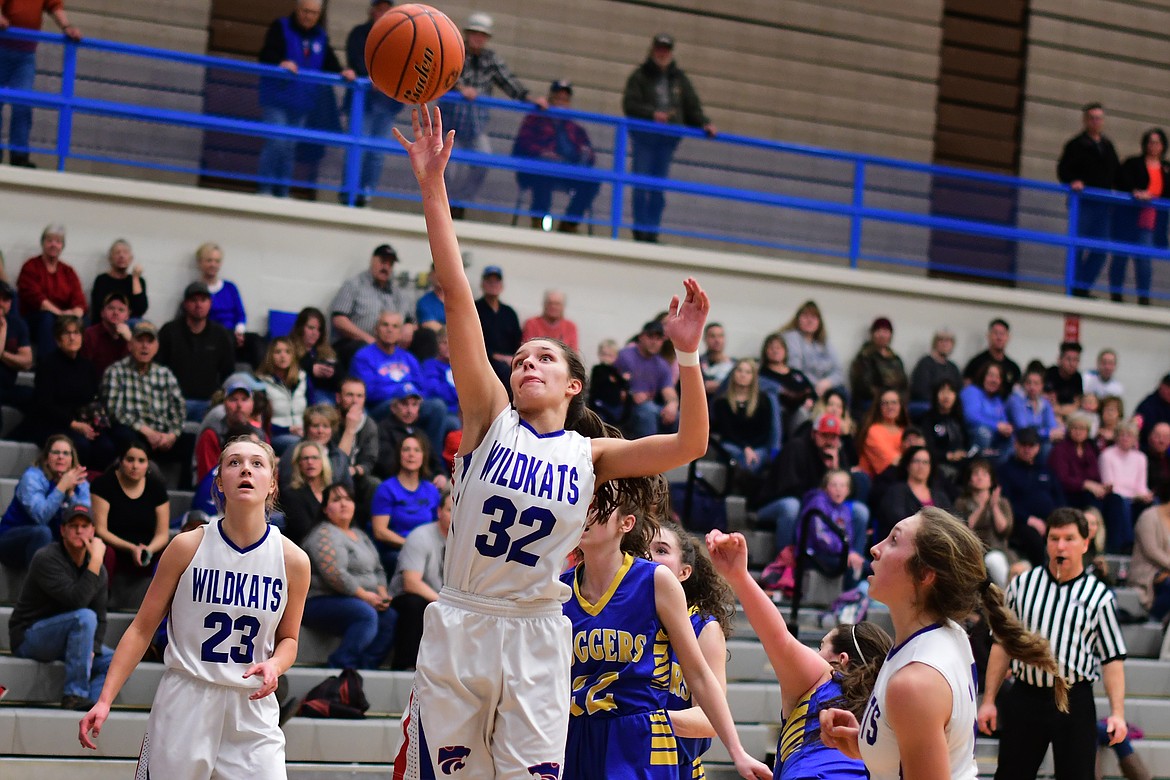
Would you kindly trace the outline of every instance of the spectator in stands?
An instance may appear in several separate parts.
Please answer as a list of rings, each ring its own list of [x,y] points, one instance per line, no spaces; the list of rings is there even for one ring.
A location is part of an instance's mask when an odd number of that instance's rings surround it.
[[[814,301],[808,300],[800,306],[791,321],[780,330],[788,350],[788,364],[793,368],[800,371],[813,383],[816,394],[820,397],[833,388],[841,388],[844,393],[845,376],[836,352],[827,340],[827,334],[819,307]]]
[[[375,492],[371,508],[371,530],[384,567],[389,572],[395,572],[399,552],[406,538],[419,526],[434,521],[441,500],[438,487],[429,481],[430,474],[428,464],[432,457],[425,437],[409,435],[402,440],[398,452],[398,472],[381,483]]]
[[[915,366],[910,377],[910,413],[915,420],[934,403],[937,389],[943,380],[949,380],[955,388],[962,388],[962,376],[957,365],[950,359],[955,343],[955,334],[950,328],[944,327],[935,331],[931,344],[930,352],[921,358]]]
[[[185,401],[188,420],[201,421],[209,409],[211,396],[232,373],[235,366],[235,340],[230,332],[219,323],[209,319],[212,295],[204,282],[192,282],[185,288],[180,313],[175,319],[163,325],[159,332],[157,360],[172,371],[178,381]],[[216,449],[215,460],[220,452]]]
[[[188,485],[192,447],[189,436],[183,436],[182,427],[185,416],[185,403],[177,379],[169,369],[155,362],[158,346],[157,331],[152,323],[143,319],[133,327],[130,355],[110,367],[103,377],[99,395],[112,423],[111,434],[122,450],[132,441],[139,441],[146,449],[148,457],[165,462],[181,463],[180,485]]]
[[[848,550],[842,588],[846,590],[852,589],[860,578],[865,562],[864,552],[869,544],[867,527],[855,527],[852,502],[848,500],[851,490],[851,479],[848,471],[841,469],[828,470],[819,488],[808,492],[802,499],[796,534],[799,546],[819,557],[818,527],[810,524],[818,520],[822,523],[832,524],[845,533],[844,543]],[[804,536],[806,520],[811,514],[808,537]]]
[[[307,396],[309,403],[331,402],[340,386],[341,374],[338,369],[336,354],[328,342],[326,319],[321,311],[313,307],[306,307],[299,312],[288,337],[293,349],[295,359],[308,381]]]
[[[849,471],[855,465],[841,446],[841,417],[827,413],[815,419],[808,434],[795,438],[785,447],[767,471],[761,491],[759,503],[763,504],[758,513],[761,526],[771,523],[776,529],[776,549],[782,549],[794,543],[796,523],[804,495],[822,484],[828,471],[838,469]],[[861,538],[869,524],[870,514],[867,506],[860,500],[852,502],[853,527],[862,529]]]
[[[223,385],[222,413],[207,415],[197,439],[195,450],[196,478],[201,481],[218,463],[223,443],[229,439],[228,432],[232,430],[249,430],[256,429],[253,419],[257,383],[240,374],[232,374]]]
[[[1170,423],[1170,374],[1166,374],[1160,381],[1159,386],[1138,405],[1134,417],[1140,421],[1140,444],[1145,447],[1149,433],[1159,423]]]
[[[1057,419],[1056,414],[1048,399],[1043,396],[1044,386],[1044,375],[1037,369],[1030,368],[1025,372],[1021,383],[1022,393],[1013,393],[1007,400],[1005,412],[1009,423],[1013,429],[1028,427],[1034,428],[1041,440],[1041,451],[1039,457],[1042,462],[1048,462],[1050,451],[1053,443],[1063,438],[1064,428]]]
[[[1026,428],[1015,432],[1012,456],[998,467],[997,474],[1003,497],[1011,504],[1014,522],[1010,543],[1020,556],[1034,566],[1045,565],[1045,519],[1055,509],[1066,505],[1065,497],[1058,480],[1047,466],[1039,462],[1040,441],[1034,430]]]
[[[17,277],[17,291],[21,313],[28,325],[36,346],[38,358],[54,349],[54,328],[58,315],[72,315],[81,319],[87,312],[87,302],[78,276],[74,268],[60,258],[65,246],[65,226],[58,224],[50,224],[44,228],[41,237],[42,254],[26,260]]]
[[[1083,509],[1093,505],[1100,510],[1110,489],[1101,475],[1097,449],[1089,437],[1091,418],[1084,413],[1075,413],[1068,418],[1066,438],[1053,446],[1047,462],[1060,484],[1067,503],[1075,508]]]
[[[4,4],[0,19],[0,29],[14,28],[40,31],[43,13],[51,15],[65,36],[75,42],[82,38],[77,26],[71,24],[65,11],[63,0],[23,0]],[[0,87],[17,90],[32,90],[35,82],[35,42],[5,41],[0,47]],[[14,103],[9,105],[10,111],[8,142],[10,164],[17,167],[36,168],[31,160],[29,143],[32,120],[32,106]]]
[[[306,395],[307,385],[306,377],[296,361],[292,344],[288,338],[279,337],[270,342],[266,356],[257,373],[257,378],[263,383],[271,411],[270,434],[275,451],[281,455],[290,446],[296,443],[304,434],[301,421],[307,405]]]
[[[753,474],[758,474],[772,457],[772,448],[778,448],[779,432],[776,428],[779,416],[769,395],[760,391],[760,383],[755,362],[749,359],[738,360],[726,388],[712,401],[710,431],[712,442],[732,460]]]
[[[1044,389],[1058,417],[1064,419],[1078,408],[1083,391],[1082,377],[1079,371],[1080,356],[1082,351],[1081,345],[1076,342],[1063,342],[1060,346],[1060,353],[1057,364],[1048,368],[1044,376]]]
[[[1108,190],[1114,189],[1121,164],[1113,144],[1103,133],[1105,114],[1103,106],[1095,102],[1085,105],[1082,110],[1083,131],[1068,141],[1063,149],[1057,168],[1057,179],[1077,194],[1086,187]],[[1111,203],[1090,197],[1080,197],[1077,235],[1082,238],[1109,240],[1111,233]],[[1093,249],[1080,250],[1076,265],[1073,295],[1088,298],[1106,259],[1105,252]]]
[[[1126,159],[1119,168],[1116,189],[1130,193],[1138,203],[1162,197],[1170,183],[1170,162],[1166,161],[1167,135],[1161,128],[1151,128],[1141,136],[1142,154]],[[1167,248],[1170,214],[1165,209],[1136,205],[1115,205],[1112,220],[1113,240],[1131,243],[1147,247]],[[1110,264],[1109,275],[1111,301],[1122,302],[1127,262],[1132,257],[1138,304],[1148,306],[1150,302],[1151,270],[1151,258],[1146,255],[1114,253]]]
[[[93,309],[100,312],[100,320],[84,330],[80,354],[93,365],[95,377],[99,382],[109,366],[127,356],[132,335],[129,321],[129,301],[123,293],[115,291],[108,294],[100,307]]]
[[[114,652],[103,644],[107,625],[107,592],[108,576],[103,564],[107,546],[96,535],[88,506],[77,505],[69,509],[61,527],[61,542],[46,546],[35,555],[29,567],[29,573],[9,621],[9,637],[14,656],[46,663],[61,660],[65,665],[65,681],[61,703],[62,709],[84,711],[92,707],[100,692]]]
[[[880,508],[886,492],[899,481],[898,467],[904,454],[912,447],[926,447],[926,442],[923,433],[917,426],[910,425],[902,431],[899,449],[897,450],[895,459],[883,470],[879,472],[871,478],[862,472],[860,473],[869,481],[861,484],[866,485],[868,492],[864,494],[867,504],[876,509]],[[936,483],[941,482],[936,471],[931,471]]]
[[[1148,460],[1148,487],[1154,495],[1162,495],[1165,490],[1170,490],[1170,423],[1157,423],[1151,430],[1144,449]]]
[[[124,239],[117,239],[110,247],[107,255],[109,270],[98,275],[95,279],[90,298],[90,312],[99,312],[108,296],[113,293],[119,293],[125,297],[129,310],[129,317],[136,320],[144,317],[148,307],[148,300],[142,266],[134,262],[133,252],[129,242]]]
[[[629,384],[629,390],[633,406],[625,430],[628,438],[639,438],[655,434],[677,424],[678,406],[678,397],[675,389],[670,366],[660,354],[665,337],[663,326],[656,320],[651,320],[644,325],[635,342],[625,347],[619,352],[615,365]]]
[[[445,545],[451,524],[453,504],[450,486],[440,491],[440,503],[436,515],[436,522],[420,526],[406,538],[399,556],[397,569],[390,581],[388,590],[392,600],[392,606],[399,615],[391,669],[413,671],[422,637],[423,619],[426,606],[437,600],[442,586]]]
[[[1121,398],[1114,396],[1107,396],[1100,401],[1097,427],[1095,441],[1098,452],[1114,443],[1116,436],[1116,428],[1124,418],[1124,404]],[[1086,393],[1085,398],[1097,396]]]
[[[104,469],[115,456],[116,448],[109,434],[109,419],[97,401],[99,385],[92,363],[81,356],[82,334],[80,319],[70,314],[57,319],[54,331],[57,348],[39,359],[34,380],[34,397],[29,420],[34,442],[43,441],[48,435],[63,433],[71,438],[79,453],[81,461],[99,471]]]
[[[536,338],[545,338],[559,340],[574,350],[579,350],[577,325],[565,317],[566,296],[561,290],[549,290],[544,293],[541,315],[527,319],[522,326],[521,342]]]
[[[442,399],[447,406],[448,416],[448,428],[458,428],[459,403],[455,391],[450,358],[450,346],[447,332],[445,327],[437,332],[437,355],[422,363],[421,370],[422,391],[427,397]],[[456,419],[456,424],[451,425],[451,417]]]
[[[984,453],[988,458],[1006,454],[1013,430],[1012,425],[1008,420],[1001,390],[1002,384],[1002,370],[999,363],[989,361],[982,364],[974,382],[963,389],[960,396],[967,426],[968,439],[977,452]]]
[[[467,102],[453,103],[448,110],[449,126],[456,130],[455,143],[460,148],[483,154],[492,154],[492,148],[488,134],[489,110],[475,101],[479,96],[490,97],[494,86],[498,86],[512,99],[522,101],[528,100],[528,91],[513,74],[499,54],[487,46],[493,33],[493,18],[485,13],[477,12],[470,15],[464,27],[466,58],[461,76],[455,87]],[[467,204],[474,200],[487,174],[487,168],[471,165],[459,165],[450,175],[450,196],[453,218],[462,220]],[[548,102],[543,96],[532,101],[542,109],[548,109]]]
[[[303,82],[295,77],[302,72],[320,71],[339,74],[350,82],[356,77],[353,70],[342,67],[330,44],[326,30],[320,23],[323,0],[297,0],[295,12],[271,22],[258,58],[262,64],[279,65],[293,76],[266,76],[261,78],[259,92],[263,124],[305,128],[313,123],[314,115],[331,111],[335,123],[337,107],[331,86]],[[262,149],[258,165],[259,194],[287,197],[296,159],[297,140],[290,138],[267,138]]]
[[[520,125],[512,151],[513,156],[538,159],[556,164],[589,167],[594,165],[596,156],[588,134],[582,126],[573,120],[541,112],[530,113]],[[532,190],[532,195],[529,210],[534,213],[530,222],[534,229],[542,229],[544,217],[551,212],[552,192],[559,190],[572,193],[559,228],[560,232],[577,233],[586,211],[590,211],[594,200],[600,188],[600,182],[531,173],[521,171],[516,174],[518,187]],[[552,81],[547,99],[549,106],[555,109],[570,109],[573,85],[567,80]]]
[[[878,317],[871,325],[871,338],[860,349],[851,366],[850,373],[850,382],[854,414],[861,417],[883,391],[892,389],[904,396],[908,389],[908,381],[901,358],[891,349],[892,325],[887,317]]]
[[[1027,569],[1027,564],[1022,562],[1009,543],[1013,530],[1014,520],[1010,503],[1003,496],[990,461],[982,457],[970,462],[964,476],[962,490],[954,505],[955,516],[966,521],[985,547],[984,561],[991,579],[1001,588],[1006,588],[1009,579]]]
[[[37,550],[51,543],[54,529],[67,518],[69,508],[79,505],[90,506],[90,492],[86,469],[80,462],[75,448],[68,436],[54,435],[49,437],[35,463],[26,470],[20,478],[12,501],[0,519],[0,564],[17,569],[27,568]]]
[[[969,384],[982,385],[982,368],[992,362],[999,367],[1000,382],[997,396],[1006,401],[1021,377],[1021,370],[1018,364],[1006,355],[1006,347],[1010,340],[1010,327],[1005,320],[997,318],[990,322],[987,334],[987,349],[974,357],[966,364],[963,373],[963,380]]]
[[[1153,502],[1154,497],[1148,487],[1148,462],[1145,453],[1137,448],[1137,425],[1131,421],[1125,421],[1118,426],[1117,443],[1099,454],[1099,463],[1102,480],[1111,490],[1104,500],[1103,514],[1106,526],[1107,553],[1126,553],[1132,549],[1135,519]]]
[[[333,482],[340,482],[346,485],[352,495],[352,479],[348,466],[348,456],[332,443],[336,437],[340,424],[340,418],[334,405],[320,404],[307,408],[303,416],[304,440],[317,443],[327,451]],[[283,486],[290,484],[293,475],[294,463],[292,459],[287,458],[282,460],[278,468],[279,482]]]
[[[698,96],[690,80],[674,61],[674,38],[666,34],[658,34],[653,39],[648,57],[628,78],[623,95],[623,112],[627,117],[664,124],[679,124],[702,129],[710,137],[714,137],[718,131],[705,114]],[[672,159],[680,140],[681,136],[645,131],[630,132],[633,149],[632,173],[639,175],[660,178],[667,178]],[[639,241],[658,242],[658,231],[665,205],[664,193],[657,189],[634,188],[633,194],[634,240]]]
[[[201,282],[206,285],[211,297],[211,307],[208,315],[211,320],[220,324],[234,336],[237,359],[246,362],[254,368],[259,364],[262,349],[258,335],[247,331],[247,316],[239,289],[233,282],[220,278],[223,260],[223,250],[213,242],[206,242],[197,248],[195,255]]]
[[[917,514],[923,507],[932,506],[950,510],[951,502],[946,493],[938,488],[933,478],[932,458],[928,448],[920,446],[910,446],[901,456],[897,466],[897,479],[884,494],[877,515],[877,522],[873,542],[877,543],[885,539],[896,524],[902,519]]]
[[[17,312],[13,311],[14,291],[6,281],[0,280],[0,400],[6,405],[22,407],[32,398],[32,392],[26,388],[18,387],[16,383],[20,372],[32,369],[33,357],[30,336],[27,325]]]
[[[705,389],[709,398],[713,397],[720,387],[727,379],[735,365],[735,361],[725,352],[726,340],[724,327],[720,323],[714,322],[708,322],[704,330],[704,343],[706,351],[700,358],[700,366],[703,372]],[[761,372],[765,364],[761,360]]]
[[[1138,517],[1134,530],[1135,535],[1127,582],[1129,586],[1138,589],[1142,605],[1148,611],[1150,620],[1163,621],[1170,612],[1170,502],[1170,494],[1164,493],[1158,496],[1158,504],[1148,508]]]
[[[588,386],[587,405],[606,422],[619,428],[625,425],[632,410],[633,400],[629,390],[629,382],[616,364],[619,353],[617,343],[612,339],[606,339],[598,344],[598,362],[591,370]]]
[[[327,659],[328,666],[336,668],[377,669],[381,664],[393,645],[397,615],[390,605],[386,577],[373,542],[360,528],[354,525],[355,505],[352,495],[346,485],[334,483],[324,491],[322,514],[324,519],[314,527],[303,542],[312,564],[312,577],[303,618],[304,626],[341,637],[341,643]]]
[[[398,258],[396,251],[388,244],[381,244],[374,249],[370,259],[369,270],[348,279],[342,286],[330,305],[331,318],[335,341],[333,345],[343,370],[350,365],[352,357],[357,350],[375,342],[374,331],[380,314],[387,311],[405,315],[411,310],[406,290],[395,287],[393,274]]]
[[[430,289],[420,297],[416,303],[415,313],[418,326],[436,332],[445,327],[446,323],[446,315],[442,295],[442,287],[434,272],[433,263],[426,277],[426,282]]]
[[[390,404],[390,414],[378,423],[378,458],[376,468],[376,475],[384,479],[397,474],[399,470],[399,452],[403,441],[406,437],[421,435],[425,437],[430,458],[427,465],[430,472],[435,475],[435,480],[440,486],[446,482],[444,465],[424,429],[417,425],[422,401],[421,394],[412,387],[400,386]]]
[[[926,445],[931,451],[935,471],[952,484],[957,484],[958,469],[968,456],[968,442],[966,434],[966,423],[959,397],[959,381],[943,378],[936,386],[930,408],[921,418],[919,426],[922,431]]]
[[[901,451],[902,434],[909,424],[909,418],[899,391],[889,389],[881,391],[877,401],[869,409],[858,433],[859,451],[859,466],[864,472],[873,477],[898,461]]]
[[[1111,348],[1105,348],[1098,353],[1095,369],[1084,372],[1082,380],[1082,388],[1084,393],[1094,395],[1101,399],[1111,396],[1124,397],[1124,385],[1115,376],[1118,359],[1116,351]]]
[[[389,139],[391,126],[404,105],[375,88],[366,90],[361,132],[364,137],[378,139]],[[346,39],[346,59],[348,67],[357,77],[368,78],[369,74],[365,63],[365,49],[366,41],[375,22],[393,6],[392,0],[371,0],[366,21],[352,28]],[[378,186],[383,168],[384,154],[378,150],[363,153],[361,160],[359,190],[354,197],[354,206],[361,208],[366,206],[370,196]],[[347,90],[343,109],[348,117],[351,91]]]
[[[513,353],[518,349],[522,341],[522,329],[517,315],[514,309],[500,300],[503,289],[502,269],[494,264],[484,267],[481,279],[482,296],[475,301],[489,357],[496,372],[506,386],[511,372],[511,361]]]
[[[293,463],[292,474],[287,490],[281,490],[280,503],[285,515],[284,535],[300,546],[305,537],[320,518],[322,509],[322,502],[326,488],[333,483],[333,476],[327,448],[316,442],[302,441],[292,448],[289,458]]]
[[[149,471],[149,450],[142,441],[131,441],[122,448],[117,467],[98,477],[91,485],[93,520],[97,536],[107,545],[106,565],[110,580],[110,606],[115,609],[136,610],[142,601],[154,570],[154,559],[169,543],[170,507],[166,484]]]
[[[812,383],[804,373],[788,365],[788,347],[783,337],[778,332],[767,335],[762,346],[759,371],[761,388],[773,393],[778,401],[782,414],[782,433],[786,439],[788,432],[808,419],[814,402],[815,392]]]

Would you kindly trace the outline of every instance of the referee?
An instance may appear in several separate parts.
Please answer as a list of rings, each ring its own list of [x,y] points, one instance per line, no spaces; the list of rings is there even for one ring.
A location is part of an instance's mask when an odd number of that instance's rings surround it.
[[[1102,677],[1111,708],[1106,725],[1111,745],[1124,740],[1127,730],[1124,713],[1124,659],[1127,653],[1116,615],[1115,599],[1106,585],[1084,569],[1083,558],[1089,544],[1087,522],[1079,509],[1059,508],[1047,518],[1047,568],[1035,568],[1013,580],[1006,591],[1006,602],[1028,629],[1046,638],[1069,684],[1069,713],[1058,712],[1053,697],[1054,676],[1012,659],[1010,664],[1015,683],[1005,694],[1005,710],[999,736],[999,756],[995,780],[1034,780],[1049,745],[1053,746],[1055,780],[1093,780],[1098,739],[1092,683]],[[988,662],[983,703],[978,712],[979,729],[989,735],[997,728],[996,697],[1008,671],[1008,658],[1001,646],[994,644]]]

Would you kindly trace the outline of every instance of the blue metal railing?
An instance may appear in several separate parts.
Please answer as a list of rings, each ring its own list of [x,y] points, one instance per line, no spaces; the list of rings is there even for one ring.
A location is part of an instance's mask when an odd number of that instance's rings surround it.
[[[572,120],[590,129],[600,164],[593,168],[457,147],[452,162],[497,171],[475,200],[455,201],[455,206],[543,217],[521,206],[513,176],[523,174],[599,184],[602,191],[584,220],[616,237],[625,229],[837,258],[852,266],[905,267],[1072,292],[1077,283],[1077,260],[1085,251],[1149,258],[1162,268],[1170,250],[1079,234],[1079,217],[1086,207],[1116,209],[1119,221],[1133,218],[1134,199],[1100,189],[1075,192],[1062,185],[730,134],[709,138],[696,129],[593,113],[549,108],[547,117]],[[362,155],[372,153],[401,161],[404,153],[394,139],[361,134],[373,87],[367,79],[348,82],[332,74],[306,72],[294,75],[274,66],[93,39],[74,43],[56,35],[12,29],[0,37],[40,43],[40,89],[20,90],[0,85],[0,102],[40,109],[33,143],[22,151],[55,155],[57,170],[67,170],[70,160],[234,181],[334,191],[349,206],[370,195],[406,201],[419,199],[406,164],[395,166],[364,192],[361,186]],[[260,122],[257,95],[260,79],[286,81],[327,96],[333,108],[332,126],[296,127]],[[260,143],[287,140],[325,156],[285,180],[260,177],[253,158]],[[628,169],[631,133],[674,138],[679,145],[669,179],[638,175]],[[479,98],[476,104],[492,110],[492,139],[498,144],[512,140],[516,126],[534,107],[513,101]],[[663,225],[636,224],[628,211],[632,191],[641,189],[670,196]],[[184,134],[169,151],[150,126]],[[441,103],[447,111],[471,108],[454,92]],[[343,112],[348,130],[341,128],[336,91],[344,91]],[[1165,213],[1170,201],[1158,200],[1139,205]],[[1151,290],[1152,297],[1170,298],[1170,282]],[[137,132],[111,130],[109,122],[136,124]],[[57,114],[51,131],[44,112]],[[1133,293],[1132,286],[1116,286],[1111,291]]]

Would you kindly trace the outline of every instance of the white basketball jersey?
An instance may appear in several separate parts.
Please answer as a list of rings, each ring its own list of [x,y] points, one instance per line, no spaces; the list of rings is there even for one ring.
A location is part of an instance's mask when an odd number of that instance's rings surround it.
[[[446,548],[444,582],[447,587],[485,597],[524,602],[554,601],[561,604],[569,598],[572,589],[558,581],[567,557],[580,540],[594,488],[591,440],[575,432],[563,430],[541,435],[519,417],[511,405],[498,415],[475,450],[456,460],[454,485],[454,513]]]
[[[896,736],[885,717],[887,688],[890,680],[896,672],[911,663],[921,663],[936,669],[950,685],[952,696],[952,708],[946,731],[951,780],[976,780],[977,770],[974,754],[977,710],[976,699],[975,665],[967,634],[956,622],[947,620],[945,624],[928,626],[891,651],[880,671],[860,726],[859,742],[862,758],[872,780],[901,780],[901,765]]]
[[[170,610],[165,665],[208,682],[243,688],[259,688],[263,683],[259,676],[243,679],[244,672],[252,665],[270,658],[274,650],[275,634],[286,605],[287,585],[282,537],[278,529],[270,525],[262,539],[245,549],[237,548],[223,533],[222,517],[205,526],[203,539],[189,565],[180,577]]]

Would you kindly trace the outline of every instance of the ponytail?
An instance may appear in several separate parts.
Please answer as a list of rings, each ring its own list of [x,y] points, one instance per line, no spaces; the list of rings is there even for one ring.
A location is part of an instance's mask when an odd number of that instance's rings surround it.
[[[1037,668],[1052,675],[1055,679],[1054,694],[1056,705],[1061,712],[1068,713],[1068,684],[1051,652],[1050,644],[1046,638],[1028,631],[1006,604],[1003,592],[988,579],[981,586],[982,605],[987,615],[990,627],[995,639],[1010,657]]]

